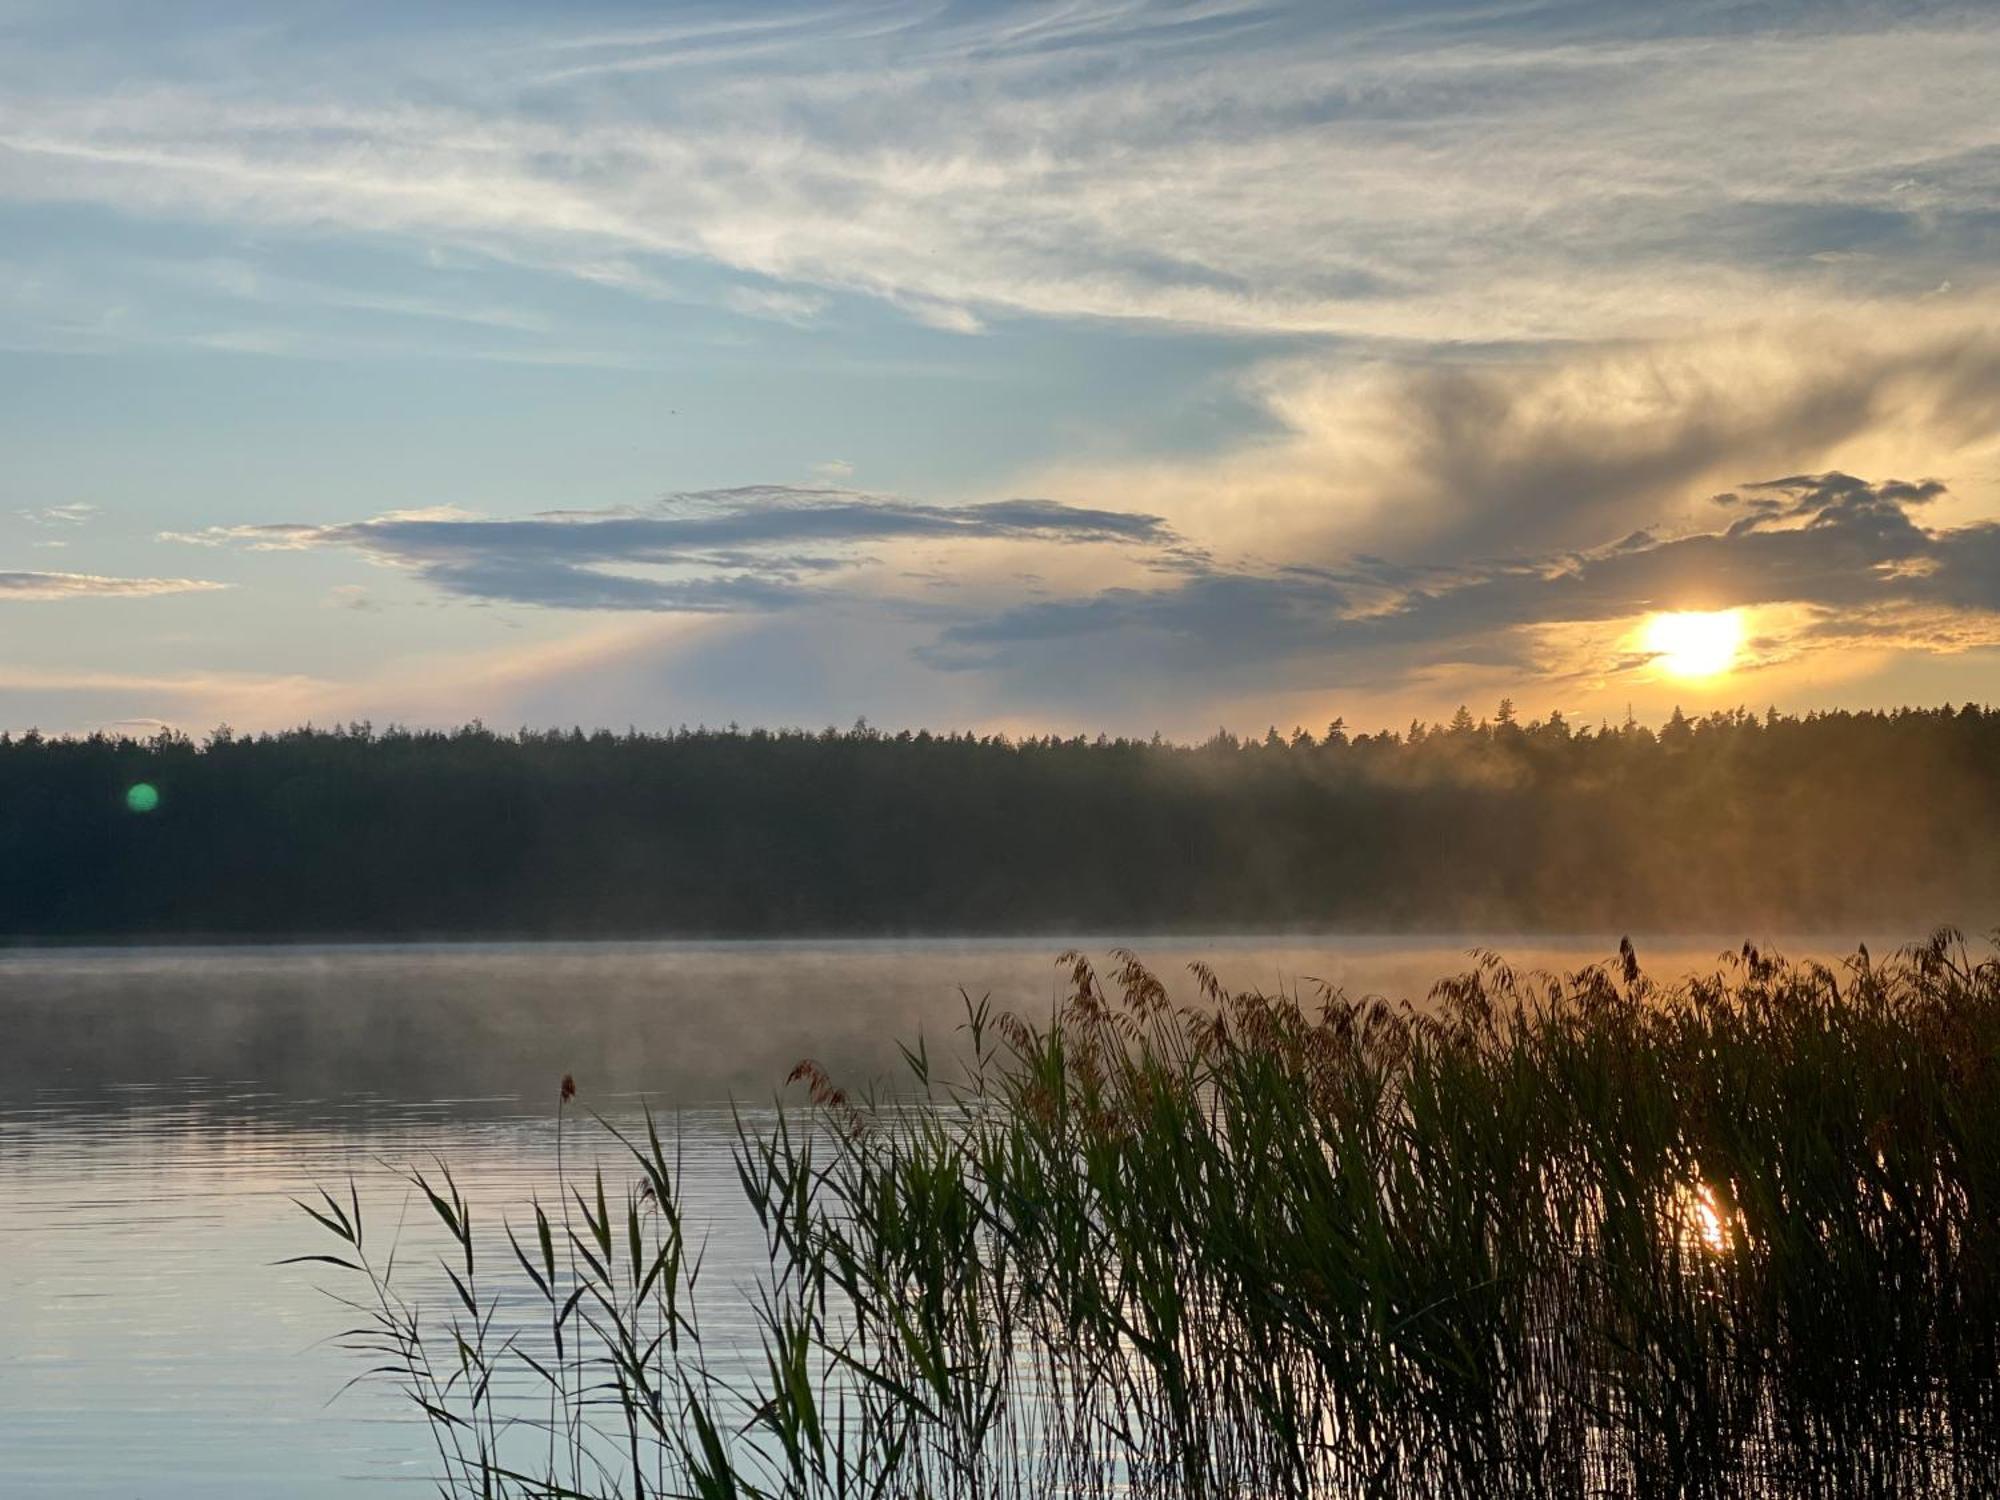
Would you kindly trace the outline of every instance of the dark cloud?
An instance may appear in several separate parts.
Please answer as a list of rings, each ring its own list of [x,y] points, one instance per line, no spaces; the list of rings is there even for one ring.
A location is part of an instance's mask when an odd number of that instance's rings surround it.
[[[1357,560],[1350,572],[1293,568],[1264,573],[1212,573],[1169,588],[1108,590],[1086,599],[1035,603],[948,626],[925,659],[948,669],[1011,667],[1092,638],[1125,637],[1128,664],[1137,665],[1135,643],[1150,643],[1150,666],[1175,672],[1203,672],[1302,658],[1347,665],[1421,648],[1421,659],[1493,662],[1519,658],[1521,648],[1502,645],[1506,634],[1529,626],[1616,621],[1651,612],[1789,604],[1877,621],[1907,610],[1984,615],[2000,612],[2000,523],[1927,530],[1911,514],[1945,493],[1936,481],[1874,483],[1834,473],[1769,480],[1720,499],[1727,510],[1746,512],[1723,529],[1662,539],[1640,532],[1596,551],[1560,553],[1418,574],[1372,558]]]
[[[1651,612],[1798,605],[1808,620],[1765,655],[1865,638],[1936,651],[2000,636],[2000,522],[1933,528],[1922,520],[1945,492],[1939,481],[1868,480],[1833,472],[1785,475],[1715,496],[1704,529],[1630,531],[1594,548],[1541,551],[1451,566],[1358,555],[1339,563],[1223,564],[1184,543],[1158,517],[1026,499],[945,508],[833,490],[749,489],[679,497],[652,513],[570,513],[503,522],[416,514],[338,525],[235,528],[208,537],[274,547],[347,547],[406,569],[456,597],[592,611],[663,611],[764,617],[809,605],[850,605],[925,667],[1013,677],[1057,698],[1123,679],[1171,682],[1390,681],[1445,664],[1550,671],[1538,627],[1619,623]],[[1056,546],[1084,542],[1130,545],[1157,582],[1062,597],[1022,583],[1009,605],[981,614],[948,597],[875,596],[839,582],[871,543],[1022,538]],[[928,584],[951,576],[926,567],[897,576]],[[1598,663],[1612,671],[1645,665],[1643,653]]]
[[[1211,573],[1166,589],[1110,589],[1087,598],[1034,603],[1012,609],[988,619],[955,624],[942,631],[942,646],[927,656],[941,666],[983,665],[989,658],[982,649],[1064,641],[1119,632],[1149,632],[1179,638],[1178,665],[1189,668],[1276,654],[1290,654],[1325,638],[1351,602],[1348,589],[1338,582],[1308,577]]]
[[[245,543],[269,548],[344,547],[408,569],[444,591],[467,598],[573,609],[720,613],[777,609],[821,594],[806,581],[863,562],[855,547],[870,542],[1029,539],[1045,542],[1174,545],[1177,538],[1158,516],[1072,506],[1045,499],[1014,499],[962,506],[927,505],[834,489],[756,486],[675,496],[652,512],[555,512],[518,520],[488,520],[448,515],[393,515],[349,524],[222,527],[185,540]],[[642,567],[680,569],[685,576],[650,577],[617,570]]]

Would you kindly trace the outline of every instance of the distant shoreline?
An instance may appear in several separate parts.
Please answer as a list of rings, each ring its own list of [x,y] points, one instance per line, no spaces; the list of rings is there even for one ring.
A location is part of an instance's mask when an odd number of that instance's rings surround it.
[[[1511,947],[1577,948],[1600,942],[1614,955],[1622,936],[1643,950],[1648,945],[1685,949],[1712,942],[1718,954],[1738,950],[1745,942],[1788,954],[1796,948],[1852,950],[1857,942],[1896,948],[1924,941],[1930,933],[1913,931],[1892,941],[1873,934],[1856,937],[1847,929],[1802,929],[1738,936],[1716,931],[1649,930],[1626,933],[1577,930],[1466,931],[1446,928],[1374,929],[1189,929],[1081,933],[1071,931],[728,934],[511,935],[470,933],[411,936],[383,934],[300,934],[286,937],[170,934],[72,938],[0,937],[0,958],[41,953],[112,953],[153,950],[230,952],[307,950],[400,951],[438,949],[606,950],[654,947],[695,949],[888,949],[917,946],[999,949],[1070,946],[1089,952],[1121,946],[1160,944],[1180,948],[1267,946],[1274,943],[1395,947],[1425,946],[1506,951]],[[1985,929],[1960,927],[1970,936],[1983,935]]]
[[[1189,746],[1126,740],[700,731],[668,736],[302,731],[256,739],[0,740],[0,942],[100,946],[130,943],[899,940],[1115,933],[1146,941],[1214,933],[1422,935],[1733,934],[1927,932],[1942,913],[1980,931],[2000,908],[2000,713],[1973,707],[1787,717],[1738,711],[1593,732],[1506,716],[1365,736],[1340,727]]]

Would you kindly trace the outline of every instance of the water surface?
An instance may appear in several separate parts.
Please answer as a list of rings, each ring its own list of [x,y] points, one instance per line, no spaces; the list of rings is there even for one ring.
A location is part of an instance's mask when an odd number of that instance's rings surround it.
[[[22,951],[0,954],[0,1493],[9,1496],[229,1497],[414,1495],[428,1491],[427,1433],[385,1392],[364,1386],[333,1398],[358,1365],[321,1344],[349,1321],[312,1270],[272,1262],[329,1248],[289,1200],[315,1182],[357,1181],[377,1235],[390,1236],[408,1197],[391,1169],[442,1155],[488,1224],[551,1180],[556,1087],[565,1071],[578,1078],[582,1104],[625,1118],[647,1100],[678,1132],[690,1208],[704,1223],[714,1292],[753,1275],[762,1242],[734,1205],[732,1101],[756,1114],[797,1059],[814,1056],[844,1081],[891,1075],[899,1039],[924,1031],[934,1052],[949,1044],[967,994],[1044,1016],[1061,988],[1051,939],[1033,941],[295,947]],[[1489,942],[1520,966],[1576,967],[1614,953],[1616,935],[1571,940],[1222,938],[1140,943],[1144,957],[1185,996],[1184,964],[1204,957],[1232,987],[1290,988],[1319,979],[1359,993],[1415,998]],[[1649,970],[1663,977],[1713,967],[1722,939],[1639,945]],[[1792,955],[1834,952],[1824,943],[1796,943]]]

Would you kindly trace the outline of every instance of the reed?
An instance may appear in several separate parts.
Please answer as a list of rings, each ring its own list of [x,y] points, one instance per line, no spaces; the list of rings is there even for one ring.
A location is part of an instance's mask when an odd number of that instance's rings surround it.
[[[808,1097],[761,1128],[738,1122],[737,1174],[767,1249],[751,1293],[758,1348],[704,1340],[676,1163],[650,1116],[637,1134],[600,1120],[631,1159],[631,1181],[612,1196],[600,1174],[561,1183],[567,1217],[534,1203],[488,1266],[468,1205],[442,1164],[410,1176],[449,1239],[448,1306],[415,1306],[366,1240],[355,1195],[306,1204],[364,1290],[350,1341],[419,1405],[436,1439],[442,1489],[452,1496],[1396,1496],[1989,1494],[2000,1457],[2000,968],[1946,932],[1881,964],[1861,950],[1841,971],[1740,951],[1708,977],[1656,987],[1631,955],[1569,975],[1517,974],[1492,954],[1415,1006],[1316,994],[1231,994],[1203,967],[1184,1006],[1129,952],[1103,973],[1071,953],[1067,999],[1040,1025],[972,1002],[950,1059],[910,1045],[905,1087],[853,1098],[810,1063],[794,1074]]]

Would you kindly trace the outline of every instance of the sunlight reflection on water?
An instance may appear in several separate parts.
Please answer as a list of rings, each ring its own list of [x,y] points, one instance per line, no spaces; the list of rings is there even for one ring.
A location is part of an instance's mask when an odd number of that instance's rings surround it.
[[[1735,1246],[1739,1232],[1732,1211],[1728,1209],[1714,1187],[1703,1181],[1696,1181],[1679,1186],[1669,1207],[1670,1222],[1684,1249],[1717,1256],[1727,1253]]]

